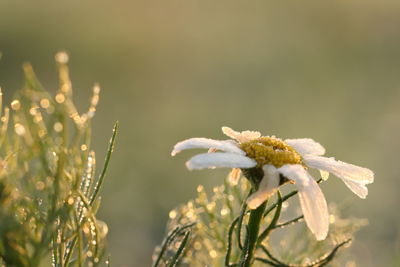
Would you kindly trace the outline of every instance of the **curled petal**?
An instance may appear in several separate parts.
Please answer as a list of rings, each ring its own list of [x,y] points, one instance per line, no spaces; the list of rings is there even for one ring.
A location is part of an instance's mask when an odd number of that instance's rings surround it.
[[[229,127],[222,127],[222,130],[224,134],[231,138],[236,140],[240,143],[247,142],[258,138],[261,137],[261,133],[257,131],[246,131],[238,132],[234,130]]]
[[[313,155],[307,155],[303,157],[303,159],[306,165],[310,167],[329,172],[340,178],[345,179],[352,181],[361,183],[366,184],[372,183],[374,180],[374,174],[371,170],[344,162],[338,161],[333,158],[322,157]]]
[[[191,149],[196,148],[204,148],[209,149],[211,148],[221,150],[227,152],[236,153],[241,155],[245,155],[245,152],[240,149],[237,145],[230,140],[216,140],[205,138],[191,138],[178,143],[174,146],[173,152],[172,150],[171,155],[174,156],[183,150]]]
[[[354,193],[358,196],[363,199],[365,199],[368,194],[368,189],[365,184],[361,183],[360,183],[346,179],[342,179],[346,186]]]
[[[307,171],[303,167],[302,165],[288,165],[281,166],[278,170],[281,174],[290,179],[295,181],[295,183],[298,189],[298,193],[302,211],[307,225],[311,232],[316,236],[317,240],[324,240],[328,234],[329,228],[329,215],[326,200],[319,186]]]
[[[213,168],[218,167],[241,168],[251,168],[256,166],[257,162],[254,160],[245,156],[234,153],[214,152],[216,153],[207,153],[199,154],[193,157],[188,161],[186,163],[187,168],[190,170],[196,169]]]
[[[303,156],[307,154],[317,155],[321,155],[325,154],[325,148],[320,144],[312,139],[308,138],[303,138],[299,139],[286,139],[285,141],[288,145],[292,147]]]
[[[255,209],[263,203],[272,195],[276,192],[279,186],[280,179],[279,178],[279,174],[274,166],[270,165],[266,165],[263,167],[264,175],[264,176],[259,186],[259,189],[248,198],[246,202],[249,208],[251,209]]]

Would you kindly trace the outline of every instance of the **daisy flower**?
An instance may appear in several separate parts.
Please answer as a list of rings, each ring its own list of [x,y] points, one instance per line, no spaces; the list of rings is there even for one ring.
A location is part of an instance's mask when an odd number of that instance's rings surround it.
[[[330,173],[341,179],[350,190],[361,198],[365,198],[369,192],[366,186],[374,181],[374,173],[369,169],[336,160],[333,158],[323,157],[325,150],[321,144],[309,138],[283,140],[273,136],[262,136],[260,132],[254,131],[248,131],[238,132],[228,127],[222,127],[223,133],[232,139],[226,140],[216,140],[205,138],[191,138],[178,143],[174,147],[171,155],[174,156],[183,150],[198,148],[209,149],[208,153],[197,154],[185,163],[189,170],[222,167],[234,168],[230,176],[238,178],[239,168],[257,190],[246,201],[249,209],[256,209],[278,190],[279,186],[287,182],[294,183],[297,188],[301,207],[307,226],[318,240],[324,240],[328,234],[329,224],[329,215],[326,200],[318,184],[308,172],[307,168],[313,168],[319,170],[322,177],[325,181]]]

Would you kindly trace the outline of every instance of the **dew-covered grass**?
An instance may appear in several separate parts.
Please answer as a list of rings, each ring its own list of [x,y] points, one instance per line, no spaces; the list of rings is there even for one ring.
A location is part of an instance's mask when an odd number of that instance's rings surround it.
[[[59,78],[59,90],[52,96],[38,80],[31,65],[26,63],[23,67],[25,79],[23,88],[15,93],[11,104],[0,103],[0,261],[6,266],[92,266],[105,265],[108,260],[106,236],[108,231],[107,224],[97,217],[97,212],[101,203],[101,190],[113,149],[119,124],[115,125],[103,166],[96,166],[96,156],[91,146],[92,133],[91,128],[91,121],[95,113],[99,97],[100,87],[95,84],[87,113],[80,113],[74,106],[72,86],[67,65],[68,55],[62,52],[56,55]]]

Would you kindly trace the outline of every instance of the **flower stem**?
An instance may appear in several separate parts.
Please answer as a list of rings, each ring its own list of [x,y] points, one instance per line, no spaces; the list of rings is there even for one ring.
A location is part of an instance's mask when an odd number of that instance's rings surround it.
[[[263,214],[266,206],[266,203],[261,204],[257,209],[251,211],[250,214],[249,221],[247,227],[248,230],[244,248],[242,251],[240,266],[243,267],[247,267],[251,266],[252,261],[254,257],[257,242],[258,238],[258,235],[260,227],[260,223],[263,218]]]

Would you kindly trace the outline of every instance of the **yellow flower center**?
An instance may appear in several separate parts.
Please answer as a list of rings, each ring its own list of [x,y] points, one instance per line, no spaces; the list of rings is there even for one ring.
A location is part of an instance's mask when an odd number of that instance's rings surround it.
[[[300,154],[294,149],[288,145],[282,140],[272,137],[266,137],[264,136],[248,142],[241,143],[240,146],[243,151],[245,151],[247,156],[257,161],[259,168],[266,164],[271,164],[278,168],[286,164],[302,164],[302,160]]]

